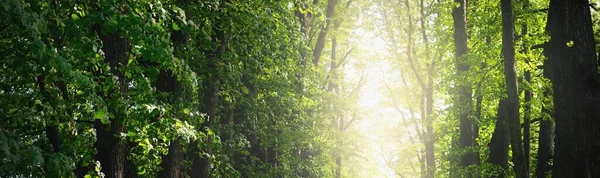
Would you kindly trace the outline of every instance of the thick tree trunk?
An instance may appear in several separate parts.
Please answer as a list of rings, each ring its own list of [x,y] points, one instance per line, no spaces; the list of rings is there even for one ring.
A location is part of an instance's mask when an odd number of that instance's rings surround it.
[[[515,60],[514,39],[513,33],[514,31],[514,26],[512,4],[512,0],[501,0],[502,18],[502,43],[503,45],[502,52],[504,59],[504,71],[509,105],[508,106],[508,117],[509,131],[512,153],[512,160],[514,164],[515,173],[517,178],[525,178],[529,176],[529,172],[526,166],[522,142],[519,112],[519,102],[518,86],[516,76]]]
[[[458,98],[457,103],[454,104],[455,109],[460,120],[460,131],[459,148],[467,150],[461,158],[460,166],[464,168],[473,165],[477,164],[478,159],[478,155],[474,153],[471,149],[477,146],[475,130],[476,124],[473,117],[472,98],[472,93],[471,84],[466,80],[470,66],[468,60],[463,56],[468,53],[466,30],[466,0],[456,0],[454,1],[460,5],[453,9],[454,39],[456,60],[455,58],[457,73],[460,77],[457,82]]]
[[[592,26],[590,7],[588,0],[551,0],[548,16],[548,23],[547,27],[550,33],[550,42],[546,46],[546,51],[548,58],[544,65],[547,73],[553,84],[556,127],[556,139],[555,156],[552,174],[556,177],[600,177],[600,129],[600,81],[598,77],[598,64],[595,49],[594,32]]]
[[[550,108],[542,107],[542,119],[540,122],[539,138],[538,147],[537,161],[536,178],[544,178],[551,177],[552,162],[554,155],[554,139],[555,125],[554,120],[552,116],[553,114]],[[549,95],[550,91],[544,91],[544,101],[552,102]]]
[[[203,127],[199,128],[204,132],[204,127],[210,127],[216,116],[216,104],[217,94],[220,88],[216,72],[215,70],[211,78],[207,79],[203,84],[202,95],[202,101],[201,112],[206,113],[208,118],[208,120],[204,122]],[[199,154],[206,152],[210,153],[211,150],[206,149],[202,150],[196,150],[199,152],[194,152],[193,157],[193,161],[191,176],[193,178],[206,178],[210,176],[210,161],[208,157]],[[216,65],[208,68],[216,68]]]
[[[181,170],[181,163],[183,160],[183,152],[182,147],[177,140],[173,140],[170,144],[168,148],[168,154],[163,156],[162,155],[162,160],[161,164],[162,170],[159,172],[158,177],[163,178],[178,178],[183,177]]]
[[[122,140],[117,137],[121,134],[125,132],[125,128],[122,123],[124,119],[124,113],[119,112],[116,106],[108,105],[108,113],[113,113],[114,117],[110,117],[110,124],[104,124],[99,120],[94,121],[94,127],[96,130],[96,140],[95,147],[97,151],[96,158],[101,164],[101,170],[105,175],[106,178],[121,178],[126,177],[125,172],[127,159],[126,146]],[[125,71],[129,57],[129,52],[130,48],[128,38],[120,33],[119,31],[107,34],[102,33],[101,28],[97,28],[97,33],[102,43],[102,50],[104,53],[105,62],[108,63],[111,68],[110,72],[114,75],[118,77],[119,87],[118,85],[119,92],[111,92],[102,94],[106,100],[125,100],[127,97],[127,92],[129,84],[125,75]],[[113,96],[117,93],[120,93],[120,96]]]
[[[500,168],[500,171],[496,171],[496,169],[494,169],[492,177],[500,178],[508,176],[508,153],[509,139],[508,116],[510,112],[508,109],[509,102],[505,99],[502,99],[499,104],[497,114],[497,118],[494,131],[490,142],[488,146],[490,150],[488,162]]]
[[[181,165],[184,159],[183,148],[177,139],[170,142],[167,155],[162,156],[161,169],[158,174],[158,177],[165,178],[178,178],[183,177]],[[155,85],[158,91],[165,92],[169,93],[169,97],[166,98],[166,103],[173,103],[177,102],[180,97],[179,93],[178,93],[181,88],[181,84],[174,75],[172,71],[168,69],[162,69],[159,73],[156,84]],[[190,34],[187,32],[177,31],[173,31],[171,36],[171,40],[173,43],[175,53],[181,53],[185,46],[189,45],[190,38]],[[183,57],[179,59],[184,59]]]

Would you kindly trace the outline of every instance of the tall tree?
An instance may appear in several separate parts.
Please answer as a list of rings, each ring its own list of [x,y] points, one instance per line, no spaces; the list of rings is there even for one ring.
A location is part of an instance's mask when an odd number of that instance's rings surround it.
[[[182,163],[184,160],[184,148],[179,138],[176,138],[169,143],[167,154],[161,157],[161,168],[163,169],[158,172],[158,177],[171,178],[177,178],[184,177],[181,161]],[[181,101],[181,91],[182,85],[180,81],[178,81],[176,74],[170,69],[160,69],[155,85],[158,91],[167,93],[167,97],[164,98],[164,102],[171,104],[176,104]],[[190,42],[190,33],[179,29],[171,31],[171,41],[174,47],[174,52],[177,57],[184,58],[183,54]],[[174,114],[176,118],[178,114]]]
[[[467,5],[466,0],[454,0],[458,4],[453,9],[452,15],[453,15],[454,34],[455,60],[456,72],[459,78],[456,83],[457,83],[456,87],[458,91],[457,101],[455,104],[457,115],[460,120],[460,134],[459,147],[467,150],[461,158],[460,166],[465,167],[477,164],[477,155],[471,150],[477,145],[476,140],[476,132],[475,134],[476,123],[473,116],[472,99],[472,93],[471,84],[467,81],[467,76],[470,66],[466,55],[468,51],[466,29],[466,13]]]
[[[529,172],[527,168],[523,151],[523,146],[522,142],[519,112],[519,100],[518,87],[516,75],[515,53],[514,46],[514,38],[513,34],[514,30],[514,23],[512,5],[512,0],[501,0],[502,18],[502,52],[504,60],[504,70],[506,86],[506,90],[508,97],[508,104],[507,108],[508,116],[509,131],[512,153],[512,160],[514,164],[517,178],[525,178],[529,176]]]
[[[526,167],[528,169],[530,169],[530,163],[531,141],[531,128],[532,106],[532,101],[533,93],[531,87],[526,87],[528,88],[524,92],[524,101],[523,132],[523,148]],[[526,70],[524,73],[524,79],[528,86],[530,86],[532,81],[531,74],[531,70]],[[521,34],[521,38],[525,37],[528,33],[528,24],[526,23],[522,25]],[[525,0],[523,3],[523,10],[526,11],[529,9],[529,1]],[[525,43],[523,43],[523,53],[528,54],[529,50]],[[525,61],[526,65],[530,65],[530,59],[526,57]]]
[[[545,89],[543,96],[544,102],[546,105],[542,107],[542,114],[540,122],[539,137],[538,146],[537,161],[536,178],[542,178],[551,177],[552,165],[554,154],[555,123],[554,123],[552,107],[552,100],[549,87]]]
[[[500,168],[501,169],[497,172],[495,167],[494,169],[492,177],[500,178],[508,176],[508,161],[509,131],[507,119],[508,119],[508,106],[509,102],[505,99],[503,99],[499,102],[496,121],[495,126],[491,140],[489,144],[490,153],[489,154],[488,162]]]
[[[117,79],[116,86],[106,80],[99,80],[101,85],[109,85],[109,90],[99,94],[107,104],[106,110],[100,107],[98,113],[104,113],[97,117],[94,123],[94,127],[96,130],[96,141],[95,146],[97,151],[96,158],[100,163],[105,177],[110,178],[121,178],[126,177],[126,158],[127,160],[126,146],[123,140],[119,137],[120,133],[126,133],[125,126],[123,125],[126,115],[124,111],[124,104],[128,94],[129,81],[125,73],[130,56],[130,48],[129,38],[126,33],[120,30],[108,30],[107,26],[109,26],[108,21],[95,24],[94,28],[102,44],[102,51],[104,55],[104,61],[110,68],[110,72],[109,76],[113,76]],[[114,14],[104,14],[110,19],[119,18]],[[97,7],[101,13],[106,13],[107,9]],[[108,124],[104,122],[102,117],[110,117]],[[119,13],[128,13],[123,10]]]
[[[551,0],[548,14],[547,29],[550,35],[550,41],[545,47],[545,51],[548,58],[545,62],[545,73],[552,82],[553,89],[556,126],[556,141],[554,165],[552,173],[553,177],[600,177],[600,143],[600,80],[598,76],[598,62],[596,56],[594,35],[590,10],[590,2],[586,0]]]
[[[325,17],[325,24],[319,33],[316,44],[315,45],[313,51],[313,59],[312,61],[314,66],[318,66],[322,55],[323,50],[325,47],[325,43],[327,35],[330,29],[333,24],[333,18],[335,14],[335,8],[338,1],[339,0],[327,0],[327,5]],[[319,1],[314,1],[317,2]]]

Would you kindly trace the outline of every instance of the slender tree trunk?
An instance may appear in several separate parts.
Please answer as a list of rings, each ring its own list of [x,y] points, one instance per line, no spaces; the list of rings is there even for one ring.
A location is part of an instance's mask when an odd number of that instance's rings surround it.
[[[525,104],[524,107],[523,128],[523,144],[524,158],[525,168],[529,170],[530,166],[531,138],[531,117],[532,111],[531,107],[532,97],[533,95],[531,89],[527,89],[524,93],[524,100]],[[527,71],[526,71],[524,75],[525,80],[528,84],[529,83],[531,82],[531,72]]]
[[[547,26],[551,38],[545,49],[548,58],[543,66],[553,84],[553,88],[556,126],[556,139],[555,156],[552,174],[556,177],[600,177],[600,129],[600,81],[598,77],[598,64],[596,56],[594,36],[589,1],[585,0],[551,0],[548,15],[548,22]]]
[[[338,72],[338,65],[337,52],[337,35],[332,35],[331,57],[329,78],[330,80],[327,87],[329,91],[341,97],[341,92],[340,92],[338,83],[340,82]],[[338,143],[334,155],[335,159],[334,178],[341,178],[342,166],[342,152],[341,147],[343,144],[343,136],[339,136],[337,141]],[[333,119],[337,120],[337,129],[339,133],[343,135],[344,122],[344,118],[341,114],[337,112],[339,106],[333,104],[334,117]],[[334,33],[338,30],[339,26],[339,21],[334,19],[334,26],[333,31]]]
[[[427,165],[427,177],[431,178],[435,177],[436,166],[435,161],[434,142],[434,138],[432,118],[433,104],[433,93],[432,88],[426,88],[424,92],[425,92],[426,106],[426,110],[427,114],[425,119],[426,123],[425,128],[426,129],[425,136],[425,153]]]
[[[531,103],[533,95],[531,88],[526,88],[524,95],[524,100],[525,106],[524,104],[523,131],[523,145],[525,161],[525,165],[528,170],[530,169],[530,159],[531,141],[530,143],[531,135],[530,137],[531,131],[531,119],[532,111],[531,107],[532,105]],[[530,86],[531,80],[531,72],[527,69],[524,73],[525,82]],[[524,38],[528,33],[528,25],[525,23],[522,28],[521,35]],[[529,7],[529,1],[525,0],[523,4],[523,9],[528,11]],[[529,51],[526,46],[523,46],[523,52],[528,55]],[[529,65],[529,60],[527,57],[526,61],[526,65]],[[527,44],[522,44],[525,45]]]
[[[435,68],[435,59],[431,58],[429,51],[430,51],[428,37],[425,26],[426,18],[427,18],[425,13],[424,0],[420,0],[420,12],[421,18],[420,23],[422,38],[424,43],[426,60],[432,61],[427,65],[427,80],[426,85],[423,89],[425,94],[426,114],[425,121],[426,137],[425,146],[427,159],[428,169],[428,173],[429,177],[434,177],[436,169],[435,156],[435,149],[434,145],[435,141],[435,134],[433,128],[433,100]]]
[[[463,56],[468,53],[466,30],[466,0],[456,0],[454,1],[459,4],[453,9],[454,31],[454,39],[456,59],[455,60],[457,73],[460,78],[457,81],[458,98],[457,103],[454,104],[456,108],[457,115],[460,120],[460,131],[459,148],[467,150],[461,158],[460,166],[464,168],[473,165],[477,164],[477,156],[471,149],[477,146],[475,130],[475,124],[473,116],[472,99],[472,92],[471,85],[466,78],[470,67],[468,60]]]
[[[510,103],[505,99],[500,101],[498,108],[497,117],[495,127],[489,146],[490,151],[489,155],[488,162],[500,168],[500,170],[494,169],[492,177],[500,178],[508,176],[508,165],[509,129],[507,120],[510,112],[508,109]]]
[[[333,22],[333,18],[335,14],[335,7],[337,3],[337,0],[328,0],[326,12],[325,16],[326,22],[325,26],[322,28],[317,39],[317,41],[313,51],[313,61],[312,61],[314,66],[318,66],[322,52],[325,46],[325,43],[326,37],[331,25]]]
[[[514,26],[512,4],[511,0],[501,0],[502,18],[502,43],[503,45],[502,52],[504,59],[504,70],[508,99],[508,115],[509,133],[511,142],[512,156],[512,160],[514,164],[516,176],[518,178],[525,178],[529,176],[528,170],[526,166],[522,142],[519,112],[519,102],[518,86],[516,76],[515,61],[514,38],[513,34],[514,30]]]
[[[537,161],[536,178],[544,178],[551,177],[552,166],[552,162],[554,155],[554,147],[555,125],[554,120],[552,116],[553,114],[550,107],[549,109],[547,106],[542,106],[542,118],[540,122],[539,138],[538,147]],[[550,91],[544,91],[544,99],[545,103],[549,103],[551,107]]]

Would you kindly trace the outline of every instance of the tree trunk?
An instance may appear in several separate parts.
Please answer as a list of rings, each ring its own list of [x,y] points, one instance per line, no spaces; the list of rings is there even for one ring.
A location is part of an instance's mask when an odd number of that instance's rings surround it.
[[[432,118],[433,104],[433,89],[431,88],[427,88],[424,90],[425,94],[426,112],[427,114],[425,120],[426,118],[425,127],[426,127],[424,145],[425,143],[425,154],[427,165],[427,177],[431,178],[435,177],[436,166],[435,161],[434,142],[434,138]]]
[[[183,177],[181,171],[181,164],[180,164],[183,160],[183,152],[182,147],[177,140],[173,140],[170,144],[168,148],[168,154],[163,156],[162,155],[162,160],[161,164],[162,170],[158,173],[158,177],[165,178],[176,178]]]
[[[325,25],[321,30],[317,39],[317,41],[313,51],[313,61],[312,61],[314,66],[318,66],[322,52],[325,46],[325,43],[326,37],[332,23],[333,23],[333,19],[332,19],[335,13],[335,7],[337,3],[337,0],[328,0],[325,17],[326,21]]]
[[[524,93],[524,101],[525,105],[524,106],[523,127],[523,144],[524,158],[525,168],[529,170],[530,166],[530,160],[531,140],[530,142],[531,136],[530,128],[531,126],[531,117],[532,111],[531,107],[532,93],[531,89],[527,89]],[[531,81],[531,73],[527,70],[524,75],[525,81],[528,83],[532,82]]]
[[[427,65],[427,83],[425,87],[423,87],[423,91],[425,94],[426,114],[425,121],[426,136],[425,145],[427,165],[428,173],[429,177],[434,177],[436,169],[435,156],[435,146],[434,148],[435,139],[433,127],[433,101],[434,83],[435,59],[431,58],[429,54],[429,42],[425,26],[426,16],[425,12],[424,1],[420,0],[420,13],[421,17],[420,24],[421,29],[422,39],[424,43],[426,54],[426,60],[431,60],[431,63]]]
[[[205,129],[211,127],[217,118],[216,110],[217,108],[217,95],[220,90],[220,71],[217,64],[221,61],[222,55],[227,48],[229,42],[223,29],[223,24],[217,24],[217,27],[214,27],[214,33],[211,37],[212,42],[215,47],[213,50],[207,50],[203,51],[210,61],[207,66],[207,70],[202,71],[205,77],[201,84],[199,91],[202,100],[201,101],[200,112],[206,113],[206,119],[199,128],[201,132],[205,132]],[[208,157],[204,153],[210,154],[211,150],[207,146],[191,152],[192,159],[191,176],[193,178],[205,178],[210,176],[211,163]],[[209,137],[209,143],[214,139]],[[193,143],[192,145],[198,145]]]
[[[181,163],[184,159],[183,154],[183,149],[176,137],[175,139],[169,143],[168,151],[167,155],[162,156],[162,160],[161,165],[162,170],[158,174],[159,177],[164,178],[176,178],[183,177],[181,167]],[[174,75],[172,71],[168,69],[162,69],[159,73],[156,84],[155,85],[158,91],[170,93],[166,99],[166,103],[173,103],[177,102],[180,96],[177,92],[181,89],[181,84]],[[173,31],[171,34],[171,40],[173,43],[175,53],[181,53],[185,46],[189,45],[190,35],[188,32],[178,31]],[[184,57],[180,57],[180,59],[184,59]]]
[[[210,127],[216,116],[216,104],[217,94],[219,90],[218,78],[216,73],[219,71],[213,70],[212,77],[203,82],[201,112],[206,113],[208,119],[201,125],[203,125],[200,129],[204,132],[205,127]],[[202,148],[205,150],[198,150],[195,152],[193,152],[193,161],[191,176],[193,178],[206,178],[210,176],[210,159],[201,153],[210,152],[207,148]],[[209,68],[215,69],[216,65],[212,64]]]
[[[542,109],[542,119],[540,122],[538,154],[537,161],[536,178],[542,178],[551,177],[552,162],[554,155],[554,146],[555,124],[552,116],[553,114],[550,108],[543,106]],[[552,102],[549,95],[550,91],[544,91],[544,99],[545,103],[550,103]]]
[[[497,118],[494,131],[490,142],[488,146],[490,150],[488,162],[500,168],[498,172],[495,166],[493,173],[490,177],[502,178],[508,176],[508,151],[509,139],[508,116],[510,112],[508,109],[509,102],[505,99],[502,99],[499,104],[497,114]]]
[[[531,132],[530,128],[531,126],[531,122],[532,108],[531,110],[532,103],[531,103],[533,95],[532,91],[530,87],[525,90],[524,97],[524,103],[525,103],[524,107],[523,128],[523,145],[525,161],[525,165],[528,170],[531,168],[530,163],[531,141],[530,143],[531,135],[530,137]],[[528,86],[531,86],[531,74],[530,70],[526,70],[524,73],[525,82],[527,82]],[[528,34],[528,26],[526,22],[522,27],[521,36],[524,37]],[[525,11],[529,10],[529,1],[525,0],[523,3],[523,10]],[[528,54],[529,52],[527,44],[523,43],[523,53]],[[526,57],[526,65],[530,65],[530,59]]]
[[[502,52],[504,59],[504,68],[505,80],[507,89],[506,89],[508,97],[508,114],[509,134],[511,143],[512,155],[512,160],[514,164],[515,173],[517,178],[525,178],[529,176],[528,170],[526,166],[525,159],[523,152],[523,146],[521,138],[521,132],[519,112],[519,101],[518,86],[516,76],[514,42],[513,30],[514,26],[512,5],[512,0],[501,0],[502,18],[502,45],[503,43]]]
[[[464,168],[468,167],[468,166],[477,164],[478,156],[471,149],[477,146],[475,130],[476,124],[473,117],[472,98],[472,92],[471,85],[466,78],[470,67],[468,60],[463,56],[468,53],[466,30],[466,0],[456,0],[454,1],[460,5],[453,9],[454,38],[455,50],[455,54],[456,58],[455,61],[457,73],[460,78],[457,81],[458,98],[457,103],[454,104],[455,109],[460,120],[460,129],[459,148],[467,150],[461,158],[460,166]]]
[[[600,177],[600,129],[600,81],[598,77],[598,69],[590,9],[589,0],[551,0],[549,10],[547,27],[550,33],[551,40],[546,46],[547,60],[544,65],[553,84],[556,128],[556,139],[555,156],[552,174],[556,177]]]
[[[126,146],[122,140],[117,137],[121,134],[125,132],[125,128],[122,123],[124,119],[125,114],[118,110],[118,107],[108,104],[108,112],[115,116],[110,118],[110,123],[104,124],[98,119],[93,123],[96,130],[96,140],[95,147],[97,151],[96,158],[101,164],[101,170],[105,175],[106,178],[121,178],[125,177],[126,157]],[[102,43],[102,50],[104,53],[105,62],[109,64],[112,75],[118,76],[118,88],[119,92],[110,91],[101,95],[106,100],[125,100],[127,97],[127,92],[129,83],[125,75],[125,71],[128,61],[130,48],[128,38],[123,35],[119,31],[107,34],[103,33],[97,25],[96,31]],[[114,95],[120,93],[119,97]],[[107,85],[103,83],[101,85]]]

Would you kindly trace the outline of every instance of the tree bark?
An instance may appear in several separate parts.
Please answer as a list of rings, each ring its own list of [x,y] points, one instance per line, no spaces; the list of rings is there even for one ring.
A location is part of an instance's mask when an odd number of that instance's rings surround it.
[[[335,7],[337,3],[337,0],[328,0],[325,17],[326,21],[325,25],[321,30],[317,39],[317,41],[313,51],[313,59],[312,61],[314,66],[318,66],[322,52],[325,46],[325,43],[326,37],[332,23],[333,23],[333,19],[332,19],[335,14]]]
[[[461,158],[460,166],[464,168],[468,167],[468,166],[477,164],[478,156],[471,149],[477,146],[476,139],[475,128],[476,128],[473,116],[472,99],[472,93],[471,84],[467,81],[467,76],[470,66],[468,61],[465,57],[468,51],[467,45],[466,26],[466,0],[456,0],[454,1],[460,5],[453,9],[454,38],[455,50],[455,54],[456,58],[455,61],[457,73],[460,78],[457,81],[458,98],[457,103],[454,104],[456,109],[457,115],[460,120],[460,129],[459,148],[467,150]]]
[[[200,128],[203,132],[206,127],[210,127],[216,116],[216,104],[217,94],[219,90],[219,83],[216,70],[213,70],[211,75],[212,77],[203,82],[203,88],[201,93],[202,97],[201,112],[206,113],[208,119],[201,125],[204,125]],[[193,178],[205,178],[210,176],[210,161],[208,157],[204,155],[198,155],[207,152],[211,151],[207,148],[201,148],[204,150],[196,150],[193,154],[193,161],[191,176]],[[209,68],[215,69],[217,65],[211,64]]]
[[[116,106],[109,104],[107,107],[109,113],[113,113],[114,117],[110,117],[110,123],[104,124],[98,119],[93,123],[96,130],[96,140],[95,147],[97,151],[96,158],[101,164],[101,171],[105,174],[105,178],[121,178],[126,177],[125,172],[127,160],[126,146],[122,140],[118,136],[126,130],[122,123],[125,118],[125,114]],[[127,97],[127,92],[129,83],[125,75],[125,71],[129,57],[129,52],[130,48],[128,38],[119,31],[106,34],[102,32],[101,27],[96,26],[96,31],[102,43],[102,50],[104,53],[104,61],[109,64],[111,73],[118,77],[118,92],[113,90],[106,93],[101,94],[105,100],[125,100]],[[120,96],[115,96],[119,92]]]
[[[554,148],[555,124],[552,116],[553,114],[550,107],[544,106],[542,108],[542,119],[540,122],[537,162],[536,177],[541,178],[551,177],[552,162],[554,155]],[[544,97],[545,103],[550,103],[553,101],[549,98],[550,96],[550,91],[544,91]]]
[[[528,88],[524,93],[524,103],[523,130],[523,144],[524,158],[525,168],[529,170],[530,168],[530,163],[531,141],[531,116],[532,112],[531,105],[532,97],[533,95],[531,89]],[[531,83],[531,72],[527,71],[526,71],[524,75],[525,80],[527,83]]]
[[[513,33],[514,31],[514,26],[512,4],[512,0],[501,0],[502,18],[502,45],[503,43],[502,52],[504,59],[504,72],[509,105],[507,106],[509,114],[508,113],[509,134],[511,143],[512,155],[512,160],[514,164],[515,173],[517,178],[525,178],[529,176],[528,170],[526,166],[522,142],[519,112],[519,101],[518,86],[516,76],[515,60],[514,39]]]
[[[490,150],[488,161],[490,163],[501,168],[500,171],[496,171],[495,167],[493,173],[490,177],[502,178],[508,176],[508,153],[509,139],[508,116],[510,112],[508,109],[509,102],[505,99],[502,99],[499,103],[496,122],[494,131],[490,142],[488,146]]]
[[[592,26],[590,7],[588,0],[551,0],[549,9],[547,26],[551,38],[545,49],[548,57],[544,65],[549,78],[553,84],[556,130],[556,139],[555,156],[552,174],[556,177],[600,177],[600,129],[600,81],[598,77],[598,65],[595,48],[594,33]]]
[[[524,106],[523,129],[523,145],[525,161],[525,165],[528,170],[531,168],[530,164],[531,140],[530,142],[531,136],[531,122],[532,108],[531,110],[532,103],[531,103],[533,95],[532,91],[530,87],[525,90],[524,97]],[[531,72],[527,69],[524,73],[525,82],[527,82],[528,86],[531,86]],[[526,22],[522,27],[521,36],[524,37],[528,34],[528,26]],[[523,3],[523,8],[526,12],[529,8],[529,1],[525,0]],[[528,55],[529,51],[526,46],[523,46],[523,52]],[[530,65],[530,59],[526,58],[526,65]],[[522,45],[527,45],[526,43]]]

